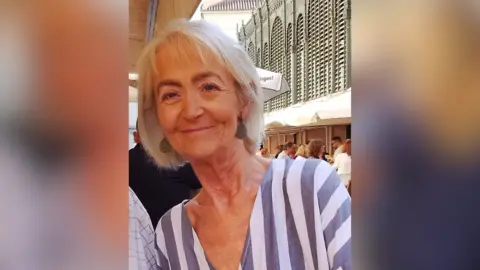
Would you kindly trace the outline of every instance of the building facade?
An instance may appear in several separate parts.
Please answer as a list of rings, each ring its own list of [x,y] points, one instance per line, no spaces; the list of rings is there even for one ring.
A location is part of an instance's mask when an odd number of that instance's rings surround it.
[[[237,35],[253,62],[259,67],[283,74],[290,85],[291,91],[283,94],[265,103],[264,108],[265,113],[283,109],[292,105],[309,101],[331,94],[344,91],[350,87],[351,80],[350,45],[350,0],[259,0],[250,20],[243,24]],[[270,150],[279,144],[289,141],[300,143],[313,139],[331,140],[332,135],[347,138],[348,123],[339,123],[332,125],[314,125],[307,127],[287,127],[267,130],[267,139],[271,142],[263,142]]]
[[[259,1],[255,0],[223,0],[221,1],[217,1],[213,4],[206,5],[204,4],[200,6],[200,14],[202,19],[213,23],[217,25],[227,34],[234,39],[237,40],[238,36],[238,27],[242,25],[242,22],[246,23],[252,16],[252,10],[256,9],[257,5],[259,5]]]

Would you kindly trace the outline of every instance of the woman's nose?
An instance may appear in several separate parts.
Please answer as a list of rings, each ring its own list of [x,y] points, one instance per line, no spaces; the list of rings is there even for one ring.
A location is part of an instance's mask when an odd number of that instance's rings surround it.
[[[183,102],[183,114],[186,119],[195,119],[199,117],[203,112],[201,98],[199,94],[192,91],[192,92],[187,93],[184,97]]]

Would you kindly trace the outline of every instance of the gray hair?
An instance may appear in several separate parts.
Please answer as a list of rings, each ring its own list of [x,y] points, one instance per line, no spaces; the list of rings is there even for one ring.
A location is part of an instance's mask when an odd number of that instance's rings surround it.
[[[159,74],[155,64],[157,48],[164,44],[174,45],[178,57],[188,61],[186,52],[193,48],[199,53],[200,59],[205,60],[205,56],[211,54],[219,60],[231,74],[238,86],[237,95],[242,103],[249,104],[248,113],[242,121],[247,130],[247,138],[243,140],[246,148],[253,156],[257,143],[261,140],[264,129],[263,106],[263,93],[261,88],[258,74],[254,65],[243,47],[224,33],[220,28],[203,20],[191,21],[182,19],[174,21],[161,33],[144,48],[137,65],[137,69],[139,73],[138,86],[139,94],[138,98],[139,106],[138,113],[139,131],[142,137],[142,143],[149,154],[159,166],[175,168],[185,163],[185,159],[173,149],[170,153],[163,153],[160,149],[160,143],[165,137],[159,124],[156,113],[157,109],[154,81],[154,76]]]

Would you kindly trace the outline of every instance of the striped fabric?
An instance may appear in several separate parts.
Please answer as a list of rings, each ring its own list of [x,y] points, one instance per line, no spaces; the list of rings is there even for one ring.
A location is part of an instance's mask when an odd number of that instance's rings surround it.
[[[274,159],[266,173],[257,195],[250,221],[250,225],[239,269],[248,270],[291,270],[315,269],[324,270],[351,270],[351,219],[350,210],[351,200],[349,195],[334,169],[324,161],[312,159]],[[215,269],[206,257],[198,238],[190,223],[184,207],[186,200],[172,209],[163,216],[156,231],[156,241],[161,270],[178,270]]]

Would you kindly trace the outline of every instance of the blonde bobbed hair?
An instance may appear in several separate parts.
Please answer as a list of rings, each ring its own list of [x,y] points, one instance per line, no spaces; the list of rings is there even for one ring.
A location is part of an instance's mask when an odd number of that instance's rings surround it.
[[[306,145],[303,144],[299,146],[295,155],[298,156],[300,156],[306,158],[308,157],[308,153],[307,149],[308,150]]]
[[[254,65],[242,46],[236,41],[232,39],[216,26],[203,20],[191,21],[182,19],[174,21],[162,32],[157,35],[144,49],[137,64],[138,75],[138,118],[139,130],[144,148],[160,167],[175,168],[182,165],[186,162],[185,158],[173,149],[167,153],[160,151],[160,143],[165,138],[157,117],[157,100],[154,79],[160,72],[156,67],[156,57],[159,46],[171,46],[170,50],[178,57],[180,63],[188,64],[189,59],[188,55],[194,50],[202,61],[206,62],[207,57],[214,57],[223,65],[235,80],[237,87],[237,97],[243,106],[248,106],[247,113],[243,120],[247,133],[244,143],[248,151],[254,155],[256,145],[261,139],[264,129],[263,106],[263,95],[258,74]]]

